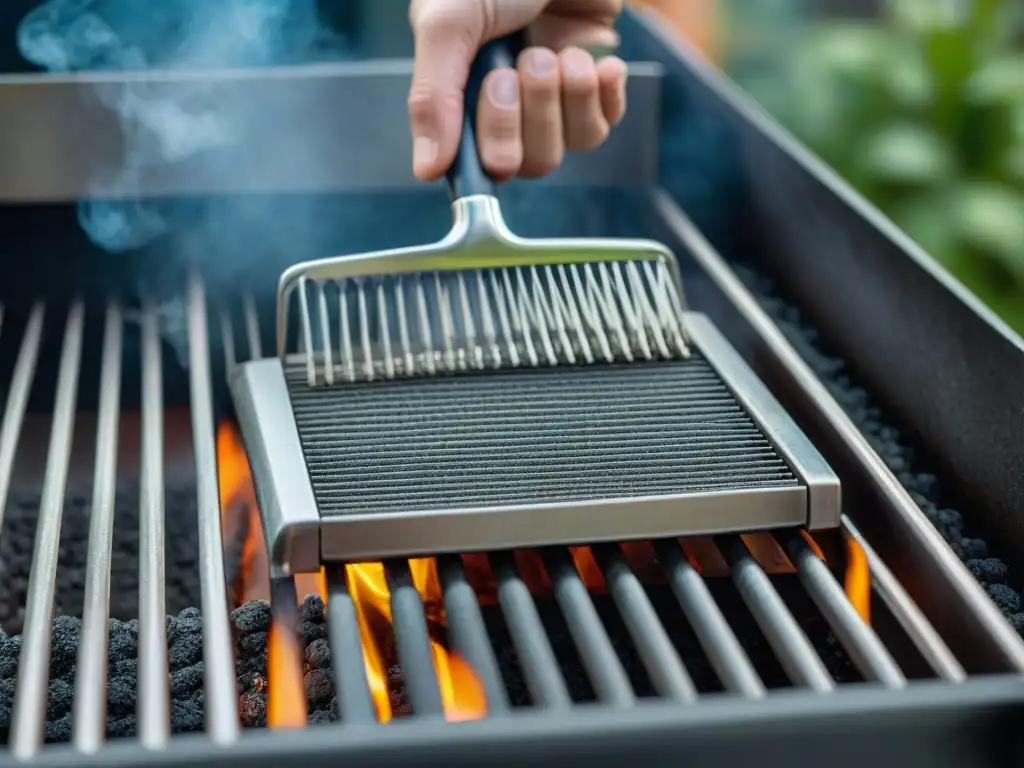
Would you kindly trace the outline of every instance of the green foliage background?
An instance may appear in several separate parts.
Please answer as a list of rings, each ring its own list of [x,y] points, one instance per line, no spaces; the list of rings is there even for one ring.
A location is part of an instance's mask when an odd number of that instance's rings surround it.
[[[861,18],[823,14],[823,0],[726,0],[726,70],[762,105],[889,216],[1020,333],[1024,335],[1024,3],[1020,0],[882,0],[876,3],[847,3]]]

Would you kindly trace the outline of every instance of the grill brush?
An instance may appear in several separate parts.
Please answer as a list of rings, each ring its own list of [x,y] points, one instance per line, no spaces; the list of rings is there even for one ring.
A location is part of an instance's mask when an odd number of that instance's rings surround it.
[[[511,40],[486,45],[474,65],[459,155],[447,175],[455,220],[448,235],[432,245],[318,260],[292,266],[281,278],[278,293],[278,358],[243,364],[233,376],[232,391],[252,467],[272,561],[285,572],[315,571],[323,560],[359,560],[442,552],[671,536],[804,525],[817,528],[839,525],[839,484],[826,462],[706,317],[686,311],[679,267],[670,250],[654,241],[617,239],[524,239],[513,234],[503,221],[493,182],[481,168],[473,130],[475,96],[486,71],[513,63]]]

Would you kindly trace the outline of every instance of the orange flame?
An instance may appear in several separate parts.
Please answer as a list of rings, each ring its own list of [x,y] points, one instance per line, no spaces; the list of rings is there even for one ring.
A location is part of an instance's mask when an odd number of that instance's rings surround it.
[[[237,536],[243,537],[237,588],[232,590],[236,604],[255,599],[271,600],[269,570],[259,514],[244,446],[232,422],[223,422],[216,433],[222,526],[226,542]],[[319,573],[294,575],[295,595],[278,596],[273,602],[274,615],[268,640],[268,726],[275,728],[303,728],[307,713],[302,660],[296,633],[295,598],[318,593],[327,604],[328,596],[326,573],[322,569]],[[371,563],[346,566],[349,590],[355,604],[367,678],[379,722],[388,722],[393,715],[387,668],[395,662],[390,605],[390,593],[382,563]],[[449,651],[437,639],[431,639],[432,653],[447,720],[455,721],[482,718],[486,713],[486,696],[481,682],[467,662]],[[423,600],[429,626],[444,626],[442,594],[434,558],[409,561],[414,583]]]
[[[847,560],[845,578],[845,589],[849,599],[864,622],[870,625],[871,621],[871,594],[870,569],[866,554],[858,541],[853,536],[846,534]]]
[[[871,593],[870,570],[866,555],[859,543],[853,536],[846,534],[845,538],[847,554],[844,581],[844,587],[849,600],[864,623],[870,625],[871,621]],[[803,537],[818,557],[827,562],[822,550],[813,538],[806,530],[801,530]]]
[[[302,661],[296,633],[296,602],[289,599],[289,605],[282,605],[280,601],[275,601],[273,617],[268,640],[267,663],[268,694],[267,699],[267,723],[270,728],[285,729],[301,729],[306,725],[307,709]]]

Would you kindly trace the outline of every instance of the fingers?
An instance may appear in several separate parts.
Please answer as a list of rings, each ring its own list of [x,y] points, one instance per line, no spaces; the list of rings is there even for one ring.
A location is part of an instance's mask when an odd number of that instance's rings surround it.
[[[609,125],[613,127],[622,121],[626,111],[626,84],[628,72],[625,62],[614,56],[607,56],[597,61],[596,66],[598,77],[600,98],[603,114]]]
[[[443,174],[453,161],[457,151],[463,117],[464,93],[473,57],[484,41],[529,26],[552,0],[516,0],[512,3],[501,0],[411,0],[409,17],[415,40],[414,74],[408,104],[413,140],[414,174],[422,180],[432,180]],[[498,111],[487,119],[505,120],[505,113]]]
[[[440,177],[455,159],[461,130],[465,90],[473,57],[479,44],[478,30],[469,25],[457,14],[435,14],[418,16],[414,22],[415,37],[415,54],[413,78],[408,98],[408,106],[413,142],[413,169],[417,178],[428,181]]]
[[[522,125],[523,160],[519,175],[529,178],[536,178],[546,175],[561,164],[565,148],[563,129],[561,94],[562,77],[559,58],[552,50],[544,48],[533,48],[525,51],[519,56],[518,67],[524,105]]]
[[[592,55],[579,48],[568,48],[560,54],[563,81],[562,94],[562,110],[565,124],[564,134],[567,147],[572,150],[583,151],[593,149],[602,143],[609,133],[610,127],[602,111],[597,67]]]
[[[522,116],[519,77],[515,69],[499,69],[488,74],[483,83],[477,110],[477,143],[482,165],[496,181],[503,181],[517,174],[522,166],[524,152],[522,126]]]
[[[560,166],[565,150],[584,151],[594,149],[606,139],[612,127],[620,122],[625,112],[626,63],[616,57],[606,57],[597,61],[581,48],[569,48],[557,54],[546,48],[529,48],[520,55],[516,70],[506,69],[493,72],[485,79],[477,112],[477,141],[482,164],[495,179],[501,181],[517,175],[532,178],[543,176]]]

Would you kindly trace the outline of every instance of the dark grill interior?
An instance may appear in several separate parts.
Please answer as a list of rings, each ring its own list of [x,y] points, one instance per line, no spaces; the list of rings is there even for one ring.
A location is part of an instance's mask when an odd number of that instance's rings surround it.
[[[731,266],[792,344],[813,369],[923,511],[926,516],[965,564],[1018,633],[1024,635],[1024,615],[1020,589],[1020,579],[977,532],[972,521],[951,505],[936,471],[930,466],[927,457],[913,447],[912,442],[873,399],[870,393],[857,383],[855,372],[848,362],[830,352],[826,340],[793,303],[787,301],[774,281],[747,263],[736,263]]]
[[[688,361],[492,373],[309,388],[303,367],[292,367],[287,373],[293,408],[319,510],[323,516],[538,502],[665,495],[745,488],[796,486],[798,480],[702,354],[695,352]]]

